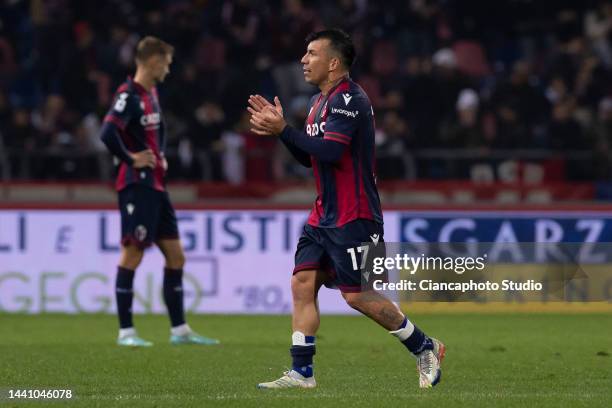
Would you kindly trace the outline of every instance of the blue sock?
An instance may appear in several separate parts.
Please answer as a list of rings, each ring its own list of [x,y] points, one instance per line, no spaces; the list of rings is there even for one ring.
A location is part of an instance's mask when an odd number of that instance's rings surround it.
[[[292,369],[307,378],[313,376],[313,357],[316,352],[315,345],[315,336],[305,336],[299,332],[295,332],[293,336],[294,344],[290,349],[290,353],[292,357]],[[299,340],[296,342],[296,334]]]
[[[164,268],[163,295],[171,322],[172,327],[180,326],[180,325],[185,324],[184,307],[183,302],[183,289],[182,285],[183,269],[176,269]]]
[[[399,329],[391,333],[400,339],[400,340],[409,351],[414,354],[418,354],[425,350],[433,350],[433,343],[431,339],[416,326],[409,322],[407,318],[405,318]],[[408,329],[409,325],[412,332],[407,338],[403,332]]]
[[[118,266],[115,285],[117,308],[117,313],[119,318],[120,328],[124,329],[133,327],[132,314],[133,290],[133,283],[135,271]]]

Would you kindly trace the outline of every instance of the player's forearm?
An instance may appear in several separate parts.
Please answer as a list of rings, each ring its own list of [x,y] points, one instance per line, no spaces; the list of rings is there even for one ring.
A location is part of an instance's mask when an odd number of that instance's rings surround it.
[[[321,138],[311,137],[302,132],[295,129],[290,126],[286,126],[280,135],[281,140],[287,144],[294,146],[306,153],[314,157],[318,160],[324,162],[335,162],[339,161],[344,150],[344,144],[330,140],[326,140]]]
[[[129,151],[125,146],[122,140],[117,127],[115,124],[108,122],[104,122],[100,131],[100,138],[107,147],[111,153],[122,161],[123,161],[130,165],[133,165],[134,161]]]
[[[293,156],[299,163],[308,168],[312,167],[310,155],[297,147],[289,143],[285,140],[281,138],[281,140]]]

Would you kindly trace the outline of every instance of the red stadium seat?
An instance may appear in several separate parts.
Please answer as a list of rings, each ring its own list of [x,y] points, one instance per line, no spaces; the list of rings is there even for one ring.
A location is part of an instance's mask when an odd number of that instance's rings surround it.
[[[380,41],[374,45],[371,64],[372,72],[376,75],[386,76],[394,73],[398,67],[398,62],[397,51],[395,43],[384,41]]]
[[[478,42],[462,40],[463,41],[457,41],[453,46],[453,51],[454,51],[457,63],[457,68],[462,72],[469,76],[480,77],[488,75],[491,71],[483,48]]]

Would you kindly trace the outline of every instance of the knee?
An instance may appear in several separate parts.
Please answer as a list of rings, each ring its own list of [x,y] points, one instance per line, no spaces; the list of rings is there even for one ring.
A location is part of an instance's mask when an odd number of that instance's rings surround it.
[[[311,277],[308,272],[299,272],[301,273],[294,274],[291,279],[291,288],[294,301],[298,301],[299,302],[314,299],[313,294],[313,285]]]
[[[184,251],[179,251],[176,253],[172,254],[167,257],[166,262],[166,266],[171,269],[181,269],[184,267],[185,263],[185,256],[183,252]]]
[[[360,293],[344,293],[343,291],[342,295],[348,305],[352,308],[359,311],[360,310],[361,302]]]
[[[128,246],[123,248],[122,253],[121,259],[120,266],[127,269],[134,270],[138,267],[141,262],[144,252],[143,250],[134,246]]]

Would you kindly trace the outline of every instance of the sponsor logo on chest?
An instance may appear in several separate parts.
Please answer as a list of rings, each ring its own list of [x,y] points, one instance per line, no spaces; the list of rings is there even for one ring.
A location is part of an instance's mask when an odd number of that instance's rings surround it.
[[[314,123],[307,123],[306,128],[306,132],[309,136],[314,137],[324,133],[325,125],[326,124],[325,120],[327,113],[327,100],[325,104],[321,110],[319,118],[313,117]],[[310,112],[312,114],[312,107]]]
[[[160,113],[156,112],[155,112],[147,114],[143,114],[140,118],[140,123],[143,127],[152,128],[158,128],[161,121],[161,117]]]
[[[162,118],[158,108],[157,107],[156,99],[150,98],[145,97],[146,100],[141,99],[139,105],[143,112],[140,117],[140,124],[147,130],[154,130],[159,128]],[[147,105],[146,101],[154,112],[149,113],[145,113]]]
[[[326,122],[323,122],[319,123],[307,124],[306,128],[306,132],[309,136],[314,137],[324,133],[325,123]]]
[[[331,112],[334,113],[340,114],[348,117],[355,118],[356,118],[359,112],[360,111],[350,111],[345,109],[333,108],[332,108]]]

